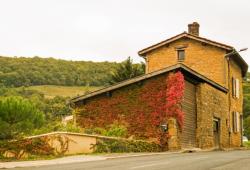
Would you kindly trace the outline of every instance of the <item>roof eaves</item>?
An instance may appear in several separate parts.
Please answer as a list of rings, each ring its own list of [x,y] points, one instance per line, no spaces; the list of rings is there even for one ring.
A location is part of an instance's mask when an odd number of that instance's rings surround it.
[[[238,64],[241,68],[242,70],[242,76],[245,77],[247,73],[248,69],[248,65],[245,61],[241,56],[239,53],[240,52],[234,51],[236,52],[232,55],[232,59],[234,59]],[[230,55],[229,56],[230,58]]]
[[[205,82],[206,82],[216,88],[226,93],[228,92],[228,89],[209,79],[195,71],[191,69],[183,64],[178,64],[171,66],[157,71],[140,76],[115,84],[93,92],[86,95],[79,96],[72,98],[70,103],[74,103],[78,101],[82,100],[110,91],[126,86],[143,80],[159,75],[173,70],[180,69],[181,69],[195,76],[199,79]]]
[[[229,90],[225,87],[206,77],[200,74],[194,70],[193,70],[190,68],[184,65],[182,65],[182,69],[184,69],[184,71],[188,71],[187,72],[192,74],[196,76],[198,79],[202,80],[207,83],[219,90],[223,91],[225,93],[229,92],[227,91]]]
[[[197,36],[187,33],[187,35],[189,38],[196,39],[198,41],[202,41],[202,42],[210,44],[218,47],[223,48],[227,50],[233,50],[233,47],[222,43],[220,43],[216,41],[211,40],[203,37]]]
[[[155,44],[143,49],[138,52],[138,55],[143,57],[146,53],[150,51],[160,47],[169,43],[169,41],[171,42],[180,38],[187,34],[188,33],[184,32],[180,34],[178,34],[172,37],[167,39]]]
[[[72,103],[77,102],[77,101],[86,99],[100,94],[113,90],[126,86],[130,84],[138,82],[160,74],[176,69],[180,67],[180,64],[176,64],[176,65],[171,66],[157,71],[142,75],[143,76],[138,76],[134,78],[126,80],[110,86],[105,87],[99,90],[93,92],[86,95],[83,95],[75,97],[70,100],[71,102]]]
[[[186,32],[184,32],[175,36],[165,40],[141,50],[138,52],[139,56],[145,57],[146,54],[151,51],[158,48],[163,46],[178,39],[183,37],[187,37],[191,39],[192,39],[205,43],[222,48],[228,50],[233,50],[233,47],[228,45],[211,40],[198,36],[193,35]]]

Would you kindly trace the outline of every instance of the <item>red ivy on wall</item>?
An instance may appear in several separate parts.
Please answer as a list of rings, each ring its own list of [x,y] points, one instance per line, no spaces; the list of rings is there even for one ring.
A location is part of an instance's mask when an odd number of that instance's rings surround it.
[[[183,99],[184,93],[184,77],[181,72],[178,72],[174,74],[170,74],[167,79],[167,84],[169,85],[167,89],[166,107],[167,111],[167,116],[170,117],[174,117],[177,119],[178,123],[181,127],[181,128],[183,127],[184,119],[184,114],[182,110],[181,109],[181,103]]]
[[[184,78],[181,72],[177,72],[175,73],[171,73],[167,75],[161,75],[144,81],[143,84],[133,84],[124,88],[117,90],[112,93],[112,97],[102,96],[97,97],[90,100],[83,106],[81,106],[77,119],[77,123],[81,126],[88,128],[101,127],[106,128],[115,122],[122,124],[127,127],[128,133],[128,137],[132,135],[139,139],[146,138],[156,138],[160,142],[164,135],[160,129],[160,125],[166,122],[169,117],[175,117],[182,128],[183,124],[183,118],[184,114],[181,109],[181,104],[184,93]]]

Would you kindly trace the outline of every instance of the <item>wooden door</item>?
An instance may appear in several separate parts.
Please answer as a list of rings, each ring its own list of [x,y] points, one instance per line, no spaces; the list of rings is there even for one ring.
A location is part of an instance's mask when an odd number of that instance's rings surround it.
[[[182,107],[184,114],[184,125],[181,134],[181,147],[184,148],[191,148],[196,147],[196,129],[197,125],[196,106],[196,86],[193,84],[185,80],[184,102],[183,100]]]
[[[213,121],[213,127],[214,141],[214,146],[215,148],[219,148],[219,143],[220,139],[219,135],[220,137],[220,119],[216,118],[214,118]]]

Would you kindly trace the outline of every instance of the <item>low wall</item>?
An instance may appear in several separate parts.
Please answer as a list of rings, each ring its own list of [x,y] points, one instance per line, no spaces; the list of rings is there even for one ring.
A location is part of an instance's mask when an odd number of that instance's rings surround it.
[[[101,152],[153,152],[160,151],[160,148],[158,144],[137,140],[131,140],[123,138],[111,137],[95,135],[83,134],[79,133],[61,132],[54,132],[50,133],[28,137],[22,140],[16,141],[12,141],[6,144],[5,143],[5,147],[0,147],[0,150],[5,148],[4,156],[7,157],[14,157],[17,159],[28,157],[30,155],[69,155],[86,153]]]
[[[42,138],[46,137],[51,147],[55,149],[56,153],[63,153],[64,155],[68,155],[84,153],[91,153],[94,151],[93,147],[96,143],[98,137],[99,139],[99,136],[84,134],[77,133],[63,132],[55,132],[51,133],[28,137],[28,139]]]

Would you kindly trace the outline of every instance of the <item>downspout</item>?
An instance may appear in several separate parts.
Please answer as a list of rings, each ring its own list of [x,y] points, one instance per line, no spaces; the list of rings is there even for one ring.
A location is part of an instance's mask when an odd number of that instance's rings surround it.
[[[228,96],[229,112],[228,118],[229,122],[229,147],[231,147],[232,142],[231,137],[232,139],[231,133],[232,135],[231,119],[230,116],[231,118],[230,114],[231,116],[231,96],[232,92],[230,91],[233,89],[230,89],[230,81],[231,83],[230,73],[231,69],[230,71],[230,55],[232,55],[238,52],[234,49],[233,50],[233,51],[225,55],[226,59],[227,59],[228,69],[228,74],[227,72],[228,76],[227,74],[228,78]]]
[[[230,73],[230,55],[232,55],[237,54],[240,58],[239,52],[245,51],[249,48],[244,48],[242,49],[238,51],[237,51],[234,49],[229,53],[225,55],[226,59],[227,59],[228,67],[228,86],[229,92],[228,96],[229,106],[229,145],[231,148],[231,142],[232,144],[231,137],[232,131],[230,118],[231,112],[231,93],[232,95],[231,90],[233,89],[230,89],[230,80],[231,82]],[[242,129],[244,128],[241,128],[241,138],[242,138],[243,134],[242,133],[243,132]],[[241,139],[241,143],[242,143],[242,139]]]
[[[232,130],[231,125],[231,121],[230,117],[231,113],[231,97],[230,82],[231,81],[230,74],[230,58],[228,54],[226,58],[227,59],[228,71],[227,75],[228,77],[228,89],[229,89],[228,93],[228,97],[229,111],[228,117],[229,125],[229,147],[231,147],[231,136]]]

